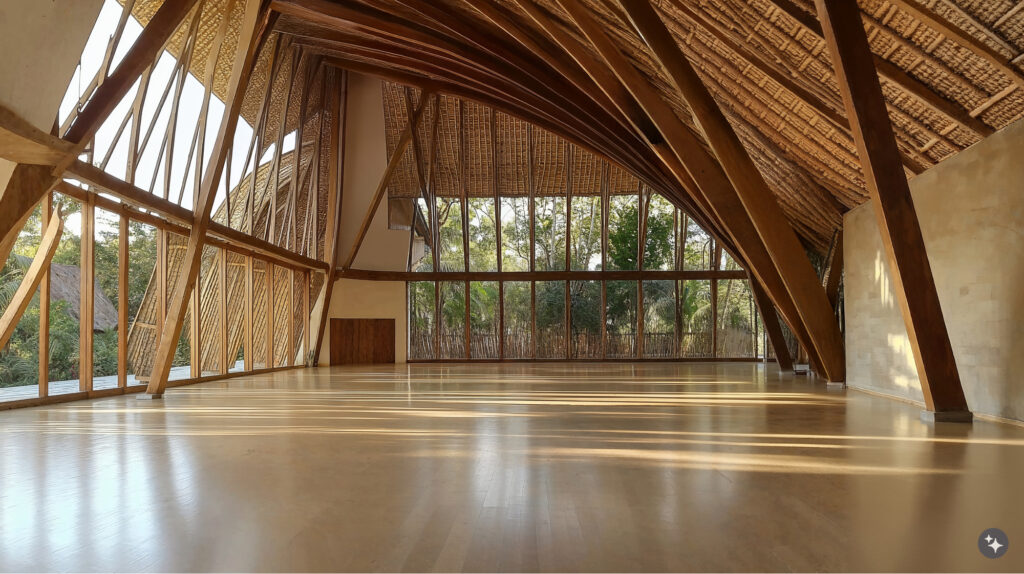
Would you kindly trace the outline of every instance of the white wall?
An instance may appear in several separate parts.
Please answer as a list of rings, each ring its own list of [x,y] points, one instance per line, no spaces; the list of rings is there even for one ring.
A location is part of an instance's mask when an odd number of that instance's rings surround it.
[[[911,180],[911,189],[968,405],[973,412],[1024,421],[1024,286],[1024,162],[1020,161],[1024,142],[1024,121],[1019,121]],[[844,221],[845,294],[848,385],[921,402],[923,397],[915,364],[890,275],[872,205],[866,204],[846,214]]]
[[[102,0],[1,0],[0,5],[0,104],[43,131],[50,131],[59,106],[102,5]],[[6,186],[15,165],[0,158],[0,194]]]
[[[387,164],[382,85],[380,80],[350,73],[347,111],[345,163],[341,229],[339,236],[340,260],[346,259]],[[392,318],[396,320],[396,362],[406,362],[406,337],[405,282],[339,280],[335,285],[328,318]],[[387,229],[387,202],[385,197],[378,208],[353,265],[357,269],[403,271],[407,266],[409,231]],[[320,356],[320,365],[329,364],[329,331],[328,327]]]

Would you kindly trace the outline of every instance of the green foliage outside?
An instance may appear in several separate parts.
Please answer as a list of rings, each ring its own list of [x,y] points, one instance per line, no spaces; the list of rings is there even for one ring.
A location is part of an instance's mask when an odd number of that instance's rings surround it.
[[[649,204],[643,269],[712,269],[712,238],[660,196],[654,196]],[[678,281],[679,307],[675,306],[676,286],[673,281],[646,281],[643,286],[645,303],[644,324],[646,333],[674,333],[677,325],[681,333],[706,332],[710,342],[711,318],[711,281]],[[565,198],[537,197],[534,201],[535,268],[540,271],[565,269],[567,203]],[[640,204],[637,195],[610,197],[609,210],[607,268],[613,270],[636,270],[638,266]],[[601,212],[599,198],[573,198],[571,209],[570,267],[574,270],[599,270],[601,266]],[[506,197],[501,199],[502,271],[529,271],[530,254],[530,207],[528,198]],[[493,199],[471,198],[467,205],[468,254],[471,271],[497,271],[496,217]],[[634,337],[639,323],[637,286],[635,281],[607,281],[606,311],[608,336]],[[545,337],[565,337],[565,282],[537,282],[536,290],[537,349],[543,347]],[[440,254],[441,270],[462,270],[464,266],[461,208],[459,199],[437,199],[441,239]],[[601,334],[600,282],[574,281],[568,283],[572,320],[570,334]],[[499,326],[498,282],[474,282],[469,285],[469,319],[472,338],[496,336]],[[753,307],[746,281],[720,281],[719,286],[719,327],[752,332]],[[442,283],[440,317],[444,345],[462,346],[467,311],[463,282]],[[529,283],[505,285],[506,338],[516,332],[518,345],[529,347],[530,314]],[[433,283],[415,282],[410,284],[411,337],[432,346],[434,303]],[[739,268],[726,254],[721,268]],[[677,261],[677,236],[681,244]]]
[[[40,301],[38,289],[5,349],[0,350],[0,388],[38,384],[39,373]],[[79,322],[66,301],[51,298],[50,309],[48,353],[48,380],[53,381],[76,380],[80,377]],[[128,323],[134,319],[141,305],[156,262],[156,230],[150,226],[134,221],[129,221]],[[119,296],[126,295],[118,292],[119,273],[118,262],[119,244],[118,217],[97,210],[94,249],[95,276],[99,287],[117,309]],[[0,309],[6,309],[40,246],[42,224],[41,211],[38,207],[27,221],[9,257],[0,271]],[[94,332],[93,375],[97,377],[117,375],[117,329]],[[66,225],[52,263],[79,267],[81,263],[81,236]],[[56,193],[54,205],[62,210],[66,218],[81,211],[80,204]],[[175,356],[174,365],[188,364],[190,356],[187,337],[183,337]]]

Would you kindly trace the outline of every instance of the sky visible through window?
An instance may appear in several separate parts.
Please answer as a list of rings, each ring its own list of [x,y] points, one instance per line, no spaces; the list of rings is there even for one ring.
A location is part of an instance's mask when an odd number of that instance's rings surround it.
[[[140,143],[152,125],[152,132],[139,156],[135,182],[137,186],[146,190],[154,180],[153,193],[164,197],[165,151],[161,153],[161,143],[167,133],[172,109],[173,87],[161,109],[159,102],[169,82],[174,81],[176,59],[165,50],[153,68],[142,105]],[[199,79],[189,73],[183,85],[176,123],[170,189],[167,193],[168,199],[188,209],[193,209],[192,186],[197,168],[195,158],[190,164],[188,156],[202,107],[204,89]],[[58,119],[62,124],[69,116],[102,64],[110,39],[114,33],[123,8],[116,0],[105,0],[59,109]],[[137,81],[98,130],[95,137],[94,163],[98,163],[110,152],[110,158],[104,171],[122,179],[126,176],[130,128],[126,128],[118,141],[114,141],[121,123],[132,106],[141,83]],[[254,127],[241,118],[235,131],[234,141],[229,159],[231,170],[230,188],[235,188],[246,174],[242,172]],[[225,108],[224,103],[214,95],[210,99],[203,149],[203,167],[209,160]],[[133,16],[127,23],[107,73],[114,70],[140,35],[143,28]],[[70,231],[81,232],[81,218],[79,214],[68,215],[65,225]],[[295,148],[295,135],[293,131],[284,138],[282,148],[285,153]],[[213,208],[214,212],[224,200],[226,190],[222,180],[218,188]],[[273,156],[273,143],[258,161],[263,163]],[[111,224],[97,220],[97,228]],[[255,168],[250,161],[248,173]],[[222,52],[221,58],[230,57]]]

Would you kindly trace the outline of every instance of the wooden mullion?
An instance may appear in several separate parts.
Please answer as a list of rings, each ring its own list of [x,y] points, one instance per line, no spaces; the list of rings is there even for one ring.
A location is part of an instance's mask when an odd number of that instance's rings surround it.
[[[264,262],[266,273],[265,277],[266,287],[266,365],[267,368],[272,368],[277,366],[274,354],[275,324],[275,292],[274,292],[276,276],[275,266],[270,262]]]
[[[190,337],[190,375],[193,379],[202,375],[202,340],[201,325],[202,321],[201,304],[202,283],[201,277],[196,281],[199,288],[195,288],[187,295],[191,310],[189,327]]]
[[[440,282],[438,281],[434,281],[434,289],[435,293],[434,302],[434,331],[433,335],[434,341],[434,359],[442,359],[440,349],[440,337],[441,323]]]
[[[458,168],[460,193],[462,238],[464,266],[464,271],[470,271],[469,242],[469,218],[468,211],[469,207],[466,160],[465,123],[464,101],[460,99],[456,101],[458,117],[458,134],[459,164]]]
[[[119,221],[118,252],[118,293],[117,346],[118,350],[117,365],[118,387],[123,388],[127,387],[128,326],[128,315],[129,309],[128,304],[130,295],[129,266],[130,251],[129,246],[129,218],[121,214]]]
[[[50,265],[46,265],[41,278],[39,288],[39,330],[38,397],[43,398],[48,397],[49,361],[50,307],[52,277]],[[41,234],[45,237],[53,211],[53,193],[46,193],[41,204]]]
[[[607,357],[607,281],[601,281],[601,359],[604,361]]]
[[[532,272],[536,270],[535,239],[535,192],[534,169],[535,161],[533,139],[533,129],[531,124],[527,124],[527,136],[528,160],[527,164],[528,188],[529,238],[530,249],[529,258],[529,270]]]
[[[220,359],[220,374],[226,374],[230,370],[229,365],[229,361],[232,357],[229,353],[228,345],[230,340],[229,331],[229,322],[227,317],[228,309],[228,287],[229,287],[227,270],[228,268],[228,252],[223,249],[218,249],[218,275],[219,291],[220,295],[218,301],[219,323]]]
[[[254,319],[254,259],[250,256],[245,256],[245,272],[244,298],[243,339],[244,351],[243,356],[244,370],[248,372],[254,369],[253,323]]]
[[[80,356],[79,363],[79,391],[88,391],[93,390],[93,343],[95,284],[95,204],[91,199],[82,205],[81,218],[80,281],[80,303],[79,324],[80,328],[79,345]]]
[[[295,364],[295,353],[294,348],[296,336],[294,331],[295,326],[294,315],[295,303],[294,299],[295,283],[295,277],[296,271],[289,268],[288,275],[287,313],[287,344],[285,350],[285,366],[291,366]]]
[[[464,282],[464,294],[465,304],[464,323],[465,359],[472,359],[471,346],[471,341],[472,337],[471,332],[471,306],[470,283],[468,280]]]
[[[310,342],[311,338],[310,331],[311,320],[310,316],[311,306],[310,298],[311,274],[310,270],[303,270],[302,290],[302,296],[303,310],[302,314],[303,320],[303,333],[302,348],[303,358],[302,363],[306,364],[305,358],[310,356]]]
[[[431,139],[428,154],[428,174],[427,181],[429,189],[429,211],[431,219],[430,228],[432,239],[432,271],[439,272],[439,252],[440,236],[436,189],[436,175],[437,147],[440,112],[440,95],[434,95],[434,112],[431,133]]]
[[[536,281],[530,281],[531,289],[531,347],[530,358],[535,360],[537,357],[537,340],[536,317]]]

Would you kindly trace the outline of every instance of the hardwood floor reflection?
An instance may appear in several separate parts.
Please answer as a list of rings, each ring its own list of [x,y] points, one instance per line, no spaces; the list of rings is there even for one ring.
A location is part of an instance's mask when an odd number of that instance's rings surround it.
[[[823,383],[789,377],[758,364],[510,364],[388,366],[290,371],[172,389],[163,401],[137,401],[132,395],[0,413],[0,570],[289,571],[607,571],[1024,570],[1024,428],[992,423],[923,425],[914,406],[855,392],[825,393]],[[1011,537],[1011,551],[999,561],[982,558],[976,538],[987,527],[999,527]]]

